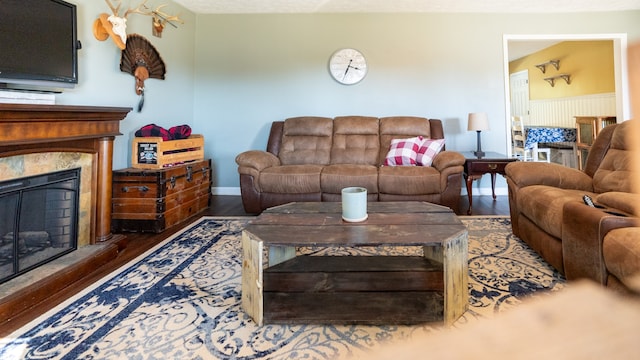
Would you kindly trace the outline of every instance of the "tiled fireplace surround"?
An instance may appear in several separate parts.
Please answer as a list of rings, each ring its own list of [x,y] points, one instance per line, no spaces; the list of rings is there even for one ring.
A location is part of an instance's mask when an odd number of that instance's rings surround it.
[[[90,250],[93,244],[97,248],[104,244],[120,242],[119,236],[111,234],[111,185],[112,175],[113,141],[119,134],[119,122],[125,118],[131,108],[12,104],[0,104],[0,181],[65,169],[81,167],[81,173],[78,239],[79,252],[95,258],[95,253]],[[4,289],[0,289],[0,323],[36,304],[25,303],[25,297],[37,303],[39,299],[47,296],[72,278],[67,274],[51,281],[40,279],[30,287],[18,286],[14,292],[11,284],[3,284]]]

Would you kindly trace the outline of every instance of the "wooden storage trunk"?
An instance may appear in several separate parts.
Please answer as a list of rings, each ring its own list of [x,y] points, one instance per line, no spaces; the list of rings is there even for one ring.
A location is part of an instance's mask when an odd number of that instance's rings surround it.
[[[112,232],[160,232],[206,209],[209,205],[211,180],[212,173],[210,160],[203,160],[183,165],[179,165],[165,169],[151,170],[130,168],[114,171],[112,185],[112,217],[111,228]]]
[[[202,160],[204,159],[204,136],[194,134],[186,139],[176,140],[164,141],[162,137],[136,137],[132,142],[132,167],[146,169],[161,169],[176,164],[185,163]]]

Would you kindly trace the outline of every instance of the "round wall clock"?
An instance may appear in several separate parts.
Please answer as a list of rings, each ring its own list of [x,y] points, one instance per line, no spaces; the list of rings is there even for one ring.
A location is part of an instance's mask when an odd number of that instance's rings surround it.
[[[345,49],[341,49],[332,54],[329,61],[329,70],[333,78],[341,84],[349,85],[358,83],[364,78],[367,73],[367,66],[366,61],[362,53],[354,49],[347,48]]]

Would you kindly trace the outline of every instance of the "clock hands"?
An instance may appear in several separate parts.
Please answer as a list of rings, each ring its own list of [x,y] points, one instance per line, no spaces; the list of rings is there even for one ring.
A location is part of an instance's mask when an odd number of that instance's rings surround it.
[[[352,67],[351,64],[353,60],[354,59],[350,59],[349,63],[346,69],[345,70],[343,77],[343,81],[345,79],[350,68]]]
[[[356,66],[352,66],[353,59],[350,59],[350,60],[347,67],[346,67],[345,71],[343,75],[343,80],[345,79],[349,71],[349,69],[360,70],[361,70],[360,68]]]

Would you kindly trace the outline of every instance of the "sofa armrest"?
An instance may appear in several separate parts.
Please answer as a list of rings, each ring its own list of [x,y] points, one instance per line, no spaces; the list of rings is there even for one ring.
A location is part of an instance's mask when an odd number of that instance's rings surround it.
[[[446,168],[458,166],[464,166],[466,160],[462,154],[458,152],[452,151],[442,151],[435,156],[433,161],[432,166],[440,172],[443,172]]]
[[[517,188],[520,188],[532,185],[545,185],[565,189],[572,189],[593,192],[593,179],[581,171],[554,163],[532,162],[523,162],[517,161],[506,164],[505,171],[507,179],[512,181]]]
[[[606,285],[607,273],[602,252],[602,245],[604,237],[610,230],[623,227],[640,226],[640,219],[632,216],[618,216],[607,213],[605,209],[590,207],[581,202],[573,201],[565,204],[563,208],[562,239],[562,249],[565,275],[568,280],[573,280],[581,278],[588,278],[601,284]]]
[[[266,168],[280,165],[280,161],[278,157],[269,152],[257,150],[248,150],[236,156],[235,160],[238,165],[238,170],[240,174],[246,173],[247,174],[254,175],[255,172],[259,172]]]

